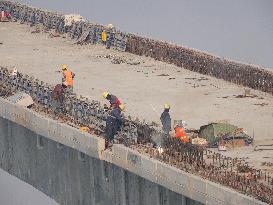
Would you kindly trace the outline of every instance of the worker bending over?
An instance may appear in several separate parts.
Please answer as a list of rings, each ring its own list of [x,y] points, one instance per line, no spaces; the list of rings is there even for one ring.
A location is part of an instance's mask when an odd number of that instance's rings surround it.
[[[68,90],[72,92],[73,90],[73,80],[75,76],[75,74],[68,69],[66,64],[65,63],[62,67],[63,75],[62,83],[68,88]]]
[[[183,126],[181,125],[177,125],[174,127],[175,133],[175,138],[179,139],[184,143],[189,143],[190,141],[190,140],[185,131]]]
[[[54,88],[52,92],[52,106],[54,113],[56,113],[63,112],[64,104],[64,97],[66,86],[62,84],[57,84]]]
[[[104,93],[102,94],[104,98],[108,100],[110,104],[110,109],[113,109],[117,107],[122,104],[120,100],[114,95],[113,94],[109,94],[109,92],[105,91],[106,92],[102,92]]]
[[[125,110],[125,106],[124,104],[120,104],[119,106],[114,108],[109,114],[106,121],[106,140],[107,138],[108,142],[113,143],[115,133],[116,135],[117,133],[117,131],[120,130],[122,123],[122,121],[121,112]]]

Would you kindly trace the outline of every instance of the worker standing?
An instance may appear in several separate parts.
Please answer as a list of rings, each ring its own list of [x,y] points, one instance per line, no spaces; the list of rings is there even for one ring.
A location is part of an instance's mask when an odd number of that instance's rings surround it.
[[[171,118],[169,113],[170,107],[170,105],[168,104],[164,104],[164,110],[161,115],[160,120],[161,120],[163,133],[159,135],[154,139],[153,140],[156,144],[158,150],[160,154],[164,151],[163,148],[166,141],[169,136],[169,132],[171,131]]]
[[[63,75],[63,81],[62,79],[63,83],[62,81],[63,85],[65,85],[68,89],[68,90],[72,92],[73,90],[73,80],[75,76],[75,74],[68,69],[66,64],[65,63],[62,67]]]
[[[117,131],[120,130],[122,123],[122,121],[121,112],[125,110],[125,106],[124,104],[120,104],[120,105],[112,110],[108,116],[106,122],[106,129],[105,131],[106,135],[106,139],[111,143],[113,143],[115,133],[116,135],[117,133]]]
[[[170,105],[166,103],[165,105],[164,103],[164,110],[161,115],[160,119],[162,124],[162,128],[163,132],[167,135],[169,135],[169,133],[171,130],[171,118],[169,113],[170,107]]]
[[[105,30],[103,30],[101,34],[101,39],[103,44],[106,45],[107,41],[107,34]]]
[[[106,92],[102,92],[104,93],[102,94],[104,98],[108,100],[110,104],[110,109],[113,109],[119,106],[120,104],[121,106],[121,102],[115,95],[108,93],[110,92],[104,91]]]

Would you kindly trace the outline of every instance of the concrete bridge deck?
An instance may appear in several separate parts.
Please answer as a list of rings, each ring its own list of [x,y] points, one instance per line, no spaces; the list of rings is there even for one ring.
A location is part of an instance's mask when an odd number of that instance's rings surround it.
[[[105,144],[104,139],[80,132],[76,129],[62,123],[47,118],[29,110],[15,106],[4,100],[0,112],[3,126],[2,133],[3,139],[1,165],[7,171],[33,185],[63,204],[85,204],[91,201],[95,204],[149,204],[153,203],[160,204],[263,204],[263,203],[224,187],[182,171],[158,161],[149,158],[121,145],[114,144],[112,150],[105,150]],[[20,25],[22,33],[15,38],[11,38],[9,31],[20,27],[14,23],[6,23],[2,33],[7,41],[1,43],[0,48],[3,53],[3,65],[11,68],[17,63],[17,68],[21,71],[25,70],[35,76],[44,75],[39,78],[47,82],[50,78],[55,85],[60,79],[56,71],[61,63],[71,63],[72,69],[77,73],[79,85],[83,82],[83,87],[76,85],[76,92],[87,95],[91,92],[90,98],[97,99],[105,88],[110,90],[121,97],[127,103],[129,112],[132,116],[157,121],[163,103],[168,101],[175,105],[175,119],[185,119],[190,121],[189,125],[196,128],[212,119],[210,110],[219,117],[227,116],[225,120],[243,127],[250,133],[255,133],[257,143],[271,142],[271,120],[272,96],[264,93],[252,90],[254,98],[236,98],[243,93],[243,88],[220,80],[187,71],[183,69],[147,58],[105,49],[99,46],[86,46],[80,47],[72,44],[67,36],[48,40],[49,33],[37,33],[31,34],[27,27]],[[180,57],[186,57],[187,69],[196,68],[197,72],[208,72],[213,75],[244,85],[253,86],[270,93],[270,88],[272,76],[270,72],[263,72],[258,68],[254,68],[252,73],[251,66],[239,65],[206,56],[204,60],[210,61],[207,68],[202,67],[207,64],[202,62],[203,58],[197,55],[188,56],[187,52],[172,58],[162,51],[162,55],[181,67]],[[158,57],[153,50],[152,40],[136,37],[136,41],[132,37],[128,48],[133,52]],[[28,21],[32,21],[32,12],[25,13],[24,7],[20,7],[21,18],[27,15]],[[268,155],[262,155],[258,157],[253,155],[250,161],[255,165]],[[218,75],[219,66],[214,73],[213,67],[219,63],[228,73]],[[30,162],[29,157],[32,151],[41,157]],[[37,164],[42,159],[50,159],[46,165]],[[60,159],[50,153],[56,153],[56,149],[62,153]],[[70,196],[63,198],[62,190],[67,190]],[[39,173],[45,174],[47,179],[40,181]],[[234,75],[228,70],[229,66],[235,71],[240,71]],[[249,76],[243,79],[237,79],[245,73]],[[262,121],[254,124],[251,117]],[[142,47],[135,51],[134,43]],[[90,82],[94,83],[94,87],[87,89]],[[78,170],[71,164],[71,160],[78,166]],[[114,188],[123,190],[121,194],[116,192]],[[57,65],[48,69],[48,63]],[[63,177],[59,171],[58,167],[65,173]],[[115,175],[121,172],[119,181]],[[258,79],[253,78],[255,73],[259,75]],[[157,49],[166,44],[159,43]],[[137,180],[131,180],[136,174]],[[85,168],[81,169],[81,161]],[[148,42],[148,47],[142,44]],[[247,71],[239,70],[244,67]],[[17,164],[18,158],[22,162]],[[63,159],[63,166],[59,166]],[[96,191],[95,184],[99,187]],[[253,111],[259,105],[259,109]],[[175,197],[170,193],[176,193]],[[31,66],[36,64],[35,69]],[[43,149],[45,152],[39,154]]]
[[[2,23],[0,29],[0,42],[4,43],[0,47],[0,65],[11,68],[15,66],[22,72],[54,85],[60,82],[61,74],[57,72],[62,64],[66,62],[76,74],[75,85],[75,92],[91,99],[99,100],[103,103],[107,102],[100,96],[104,90],[108,90],[121,98],[127,105],[126,114],[143,119],[149,122],[154,121],[159,123],[159,117],[163,103],[168,102],[172,105],[171,114],[172,119],[182,119],[186,121],[189,127],[198,129],[203,124],[223,120],[244,128],[251,136],[255,134],[255,144],[272,144],[273,126],[273,96],[256,90],[250,91],[258,97],[250,98],[238,98],[234,96],[244,94],[244,88],[215,78],[203,75],[149,58],[105,48],[99,45],[75,45],[73,40],[68,37],[50,38],[48,33],[30,33],[36,28],[16,23]],[[248,157],[250,164],[262,169],[269,169],[261,165],[261,161],[273,161],[269,156],[273,155],[273,151],[253,153],[251,149],[247,149],[242,152],[238,151],[231,154],[235,157]],[[126,63],[118,64],[110,63],[114,59],[105,58],[104,56],[119,58],[129,63],[140,62],[140,65],[130,65]],[[159,76],[165,74],[170,76]]]
[[[32,185],[62,204],[158,204],[180,204],[184,205],[203,204],[244,205],[265,204],[257,200],[217,184],[185,172],[158,161],[142,155],[137,152],[116,143],[111,150],[105,150],[105,143],[104,139],[82,132],[65,124],[50,119],[28,109],[14,104],[0,97],[0,147],[1,153],[0,164],[3,169]]]

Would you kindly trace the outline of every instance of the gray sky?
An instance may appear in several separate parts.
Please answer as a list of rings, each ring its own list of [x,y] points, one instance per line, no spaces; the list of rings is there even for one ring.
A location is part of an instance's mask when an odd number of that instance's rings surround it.
[[[37,205],[35,204],[44,205],[57,205],[57,203],[53,200],[41,192],[34,188],[30,185],[21,181],[17,178],[0,169],[0,204],[3,205]]]
[[[104,24],[112,23],[123,31],[138,33],[146,36],[181,44],[221,56],[245,62],[273,68],[273,1],[271,0],[204,0],[145,0],[107,0],[101,1],[79,0],[22,0],[18,1],[34,6],[67,13],[78,13],[92,21]]]

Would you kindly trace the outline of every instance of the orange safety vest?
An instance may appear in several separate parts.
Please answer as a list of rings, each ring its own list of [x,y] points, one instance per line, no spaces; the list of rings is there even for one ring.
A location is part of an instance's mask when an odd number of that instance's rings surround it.
[[[101,35],[101,38],[103,42],[106,42],[107,36],[106,32],[104,30]]]
[[[73,86],[73,79],[72,75],[73,75],[71,71],[70,70],[66,70],[65,72],[64,70],[65,81],[67,86]]]
[[[190,142],[188,136],[187,137],[186,133],[184,129],[180,127],[176,127],[175,130],[175,137],[182,140],[185,144],[186,143]]]

